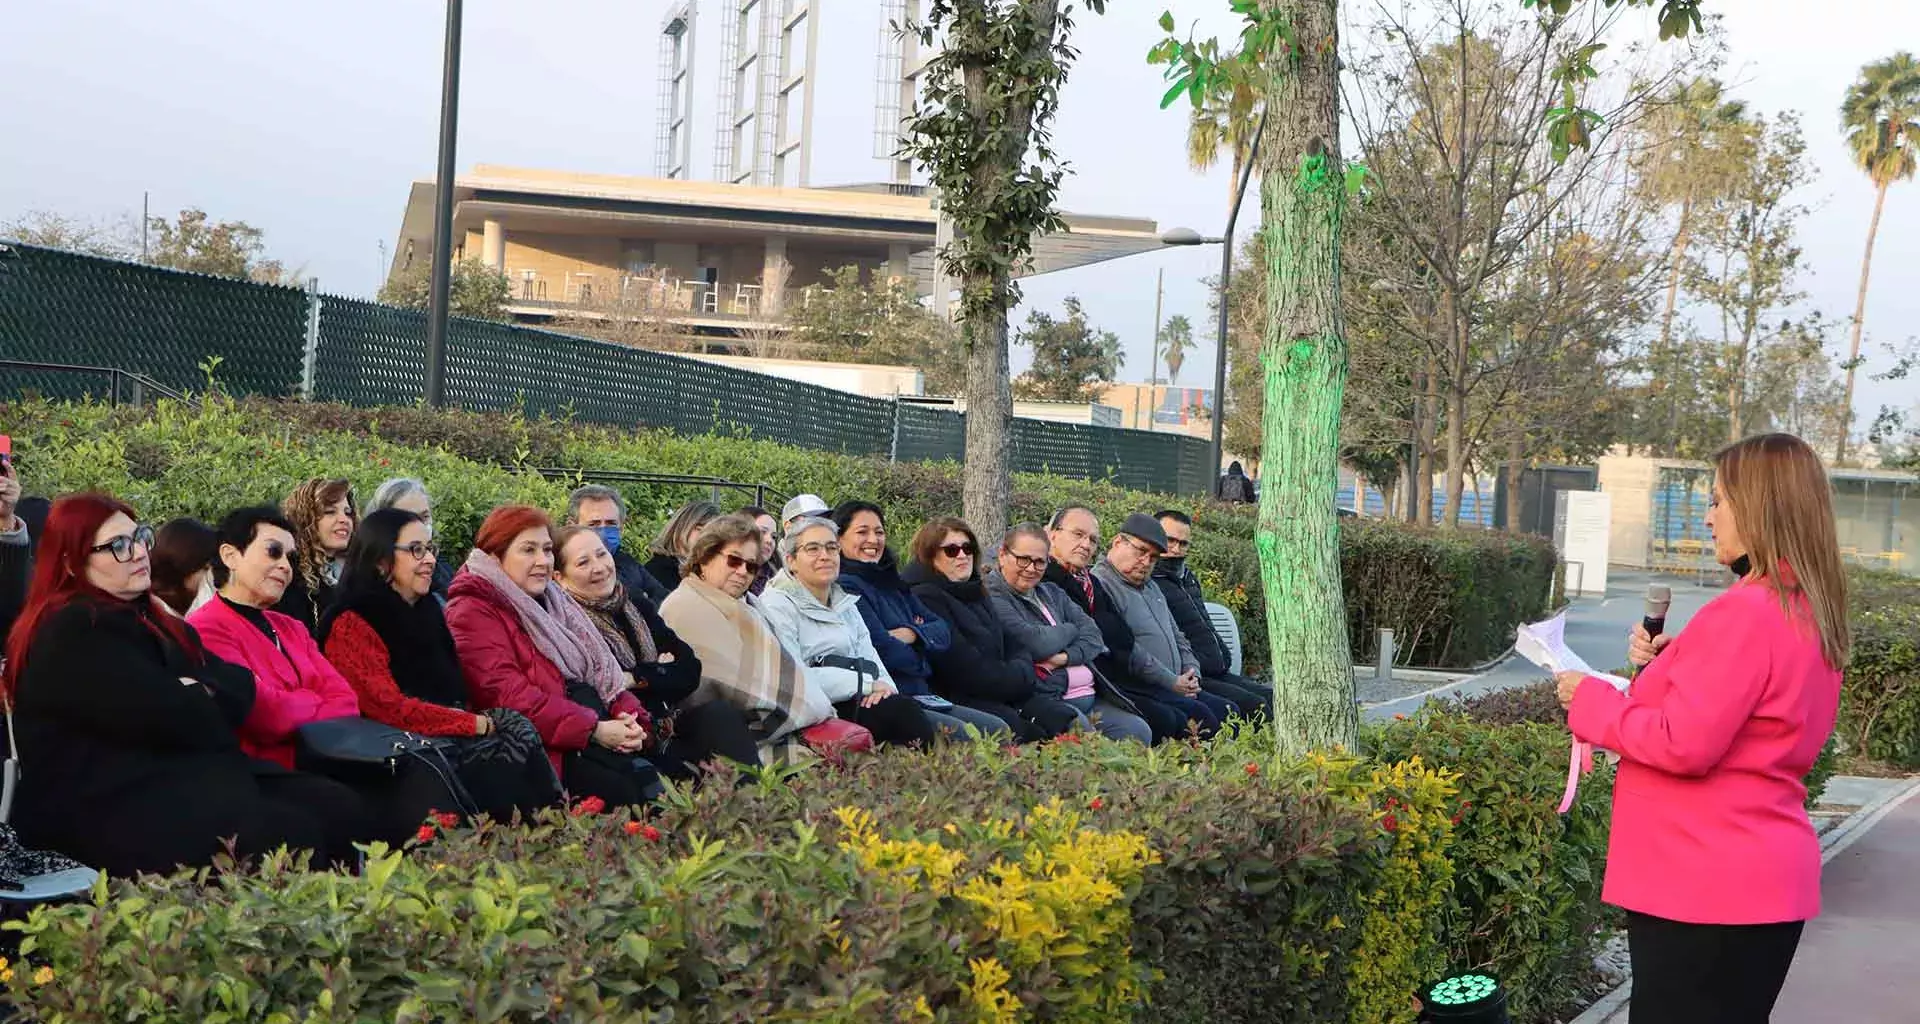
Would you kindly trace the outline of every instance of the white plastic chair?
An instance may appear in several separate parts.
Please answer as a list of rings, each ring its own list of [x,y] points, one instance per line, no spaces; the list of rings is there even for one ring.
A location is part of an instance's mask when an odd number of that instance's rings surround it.
[[[1243,652],[1240,630],[1233,612],[1222,604],[1208,602],[1204,606],[1213,627],[1226,649],[1229,671],[1236,675],[1241,673],[1243,662]]]

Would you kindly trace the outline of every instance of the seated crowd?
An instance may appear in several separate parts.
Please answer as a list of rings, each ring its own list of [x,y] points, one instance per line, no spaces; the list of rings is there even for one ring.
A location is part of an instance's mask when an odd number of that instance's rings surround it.
[[[456,568],[434,546],[431,498],[417,479],[385,482],[362,518],[346,480],[309,480],[278,505],[237,509],[215,526],[178,519],[152,530],[125,503],[98,493],[62,497],[29,532],[11,476],[0,482],[0,627],[20,778],[14,823],[23,841],[120,875],[208,863],[229,844],[241,857],[292,846],[326,865],[352,865],[356,842],[405,843],[429,816],[510,818],[587,797],[614,806],[642,805],[719,759],[748,768],[837,756],[872,745],[924,745],[977,734],[1011,744],[1086,730],[1145,744],[1216,732],[1227,717],[1263,715],[1272,691],[1232,673],[1185,558],[1193,524],[1179,511],[1131,515],[1100,558],[1100,524],[1085,506],[1011,528],[990,550],[966,521],[941,517],[918,530],[902,557],[889,544],[884,509],[800,495],[776,519],[756,506],[727,514],[709,501],[679,509],[639,561],[622,550],[626,510],[617,491],[592,485],[573,492],[563,526],[529,505],[493,509]],[[347,740],[377,746],[370,758],[341,753]]]

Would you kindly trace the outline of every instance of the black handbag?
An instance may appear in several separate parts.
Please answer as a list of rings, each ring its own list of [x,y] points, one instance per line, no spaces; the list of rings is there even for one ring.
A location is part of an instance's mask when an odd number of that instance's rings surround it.
[[[311,722],[294,730],[295,766],[299,770],[326,776],[351,785],[373,783],[396,776],[404,760],[417,760],[439,776],[464,813],[474,814],[475,802],[460,781],[447,753],[454,748],[451,740],[424,736],[362,717],[348,716]]]

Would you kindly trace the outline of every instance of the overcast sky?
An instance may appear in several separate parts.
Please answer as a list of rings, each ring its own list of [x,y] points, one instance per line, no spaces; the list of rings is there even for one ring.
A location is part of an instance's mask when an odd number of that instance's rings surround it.
[[[37,208],[86,217],[137,214],[145,190],[157,215],[193,206],[264,228],[270,255],[316,276],[328,292],[369,296],[380,283],[379,242],[392,246],[410,181],[433,174],[445,9],[433,0],[338,0],[316,5],[230,0],[0,0],[6,11],[0,37],[0,222]],[[638,175],[653,174],[657,35],[665,0],[557,0],[543,5],[467,0],[459,161]],[[1835,111],[1860,66],[1901,46],[1920,48],[1920,4],[1891,0],[1843,0],[1811,7],[1803,0],[1710,0],[1709,9],[1723,12],[1735,94],[1761,111],[1799,110],[1821,175],[1804,199],[1816,209],[1803,231],[1811,304],[1842,320],[1850,316],[1873,191],[1847,160]],[[1115,0],[1104,17],[1081,14],[1075,39],[1083,54],[1064,93],[1056,143],[1073,165],[1060,202],[1068,211],[1143,216],[1216,235],[1226,218],[1227,171],[1198,176],[1185,165],[1182,113],[1157,109],[1162,82],[1144,60],[1163,7],[1210,30],[1231,31],[1223,0]],[[1210,384],[1212,360],[1204,278],[1218,269],[1215,248],[1154,253],[1028,281],[1027,303],[1054,310],[1069,293],[1081,296],[1095,321],[1125,340],[1124,379],[1146,379],[1157,272],[1165,271],[1165,313],[1186,313],[1209,343],[1188,358],[1180,383]],[[879,0],[818,0],[823,36],[817,93],[814,184],[884,180],[887,167],[871,156]],[[1920,183],[1895,187],[1881,227],[1868,319],[1870,370],[1888,361],[1878,346],[1920,334]],[[702,0],[694,171],[711,177],[720,0]],[[1913,404],[1920,385],[1862,382],[1862,421],[1881,403]]]

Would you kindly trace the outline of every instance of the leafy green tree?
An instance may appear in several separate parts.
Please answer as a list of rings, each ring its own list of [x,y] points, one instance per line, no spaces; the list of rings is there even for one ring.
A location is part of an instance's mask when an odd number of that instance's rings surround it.
[[[860,267],[851,265],[828,271],[826,283],[810,288],[804,300],[789,301],[784,311],[787,326],[808,357],[823,360],[921,367],[929,394],[954,395],[966,384],[966,359],[957,328],[921,305],[912,287],[899,279],[877,275],[871,284],[862,282]]]
[[[1096,329],[1090,324],[1078,299],[1069,295],[1064,302],[1066,316],[1062,320],[1038,309],[1030,312],[1025,329],[1020,332],[1016,343],[1033,350],[1033,366],[1013,382],[1013,392],[1025,400],[1078,403],[1095,401],[1097,391],[1096,384],[1113,380],[1124,360],[1119,339],[1113,332]]]
[[[1911,53],[1901,52],[1862,69],[1861,77],[1848,91],[1840,111],[1854,163],[1873,183],[1877,194],[1864,252],[1853,323],[1835,461],[1844,461],[1853,418],[1853,390],[1859,356],[1873,252],[1888,189],[1894,181],[1912,180],[1920,163],[1920,64]]]
[[[1065,222],[1053,206],[1065,169],[1052,146],[1052,123],[1076,50],[1069,44],[1075,3],[1070,0],[929,0],[924,16],[908,26],[928,49],[940,45],[925,67],[921,107],[908,119],[901,151],[925,166],[954,239],[935,256],[961,284],[959,318],[968,357],[964,512],[970,523],[988,535],[996,535],[1009,523],[1011,394],[1008,355],[1008,312],[1020,298],[1012,274],[1031,254],[1035,235],[1064,230]],[[1103,14],[1107,0],[1083,0],[1086,10]]]
[[[152,239],[147,260],[151,264],[176,270],[275,284],[298,284],[298,273],[289,271],[280,261],[264,258],[264,231],[242,221],[215,221],[202,209],[189,208],[182,211],[174,222],[160,217],[148,218]]]
[[[503,322],[509,319],[507,307],[511,294],[511,286],[506,276],[479,259],[470,257],[454,264],[449,291],[450,315]],[[378,291],[378,302],[423,311],[430,307],[431,279],[431,261],[416,261],[389,278]]]
[[[108,220],[91,221],[67,216],[44,210],[33,210],[12,221],[0,225],[0,239],[9,239],[25,244],[115,259],[132,259],[138,256],[138,225]]]

